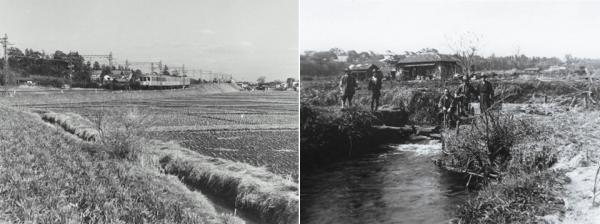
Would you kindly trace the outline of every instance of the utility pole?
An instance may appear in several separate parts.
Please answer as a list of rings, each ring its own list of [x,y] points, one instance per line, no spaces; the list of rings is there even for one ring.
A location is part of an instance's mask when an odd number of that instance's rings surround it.
[[[9,43],[8,40],[8,38],[6,32],[3,38],[0,38],[0,42],[2,45],[4,52],[4,69],[6,72],[9,68],[9,65],[7,47],[9,45],[13,45]]]
[[[113,64],[113,57],[112,52],[109,52],[108,59],[109,63],[109,67],[110,65],[112,68]]]
[[[151,74],[154,73],[154,64],[155,63],[151,62]]]

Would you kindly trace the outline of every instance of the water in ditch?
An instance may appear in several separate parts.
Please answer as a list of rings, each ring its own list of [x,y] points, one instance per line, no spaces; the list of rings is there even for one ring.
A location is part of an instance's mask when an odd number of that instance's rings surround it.
[[[467,195],[464,186],[464,177],[451,174],[437,168],[432,161],[441,150],[441,143],[428,140],[415,143],[380,146],[385,148],[384,152],[370,154],[346,161],[333,164],[325,170],[313,175],[301,177],[301,223],[448,223],[459,204],[463,203]]]

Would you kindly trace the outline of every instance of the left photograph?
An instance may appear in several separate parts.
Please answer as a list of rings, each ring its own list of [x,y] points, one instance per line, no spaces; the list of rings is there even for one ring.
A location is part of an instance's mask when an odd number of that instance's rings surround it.
[[[0,1],[4,12],[0,14],[0,166],[0,223],[299,223],[299,102],[298,1],[256,0],[161,1],[157,0],[107,1],[88,0],[80,1]]]

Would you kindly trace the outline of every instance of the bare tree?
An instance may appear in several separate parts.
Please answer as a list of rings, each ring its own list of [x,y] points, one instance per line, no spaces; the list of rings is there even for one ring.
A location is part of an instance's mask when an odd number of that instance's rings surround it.
[[[262,84],[266,82],[266,77],[265,76],[261,76],[257,79],[257,83]]]
[[[463,74],[467,75],[471,74],[473,65],[475,61],[475,57],[481,46],[481,36],[472,32],[465,32],[467,33],[460,34],[454,37],[447,38],[449,47],[452,50],[459,61],[459,64],[462,66]]]

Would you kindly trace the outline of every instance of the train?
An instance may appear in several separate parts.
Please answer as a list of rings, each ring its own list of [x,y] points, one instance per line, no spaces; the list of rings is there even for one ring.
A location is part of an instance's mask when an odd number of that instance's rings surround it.
[[[190,86],[190,79],[186,77],[160,75],[156,72],[151,74],[145,74],[141,76],[136,80],[134,82],[135,87],[143,89],[158,89],[179,88],[185,88]]]

